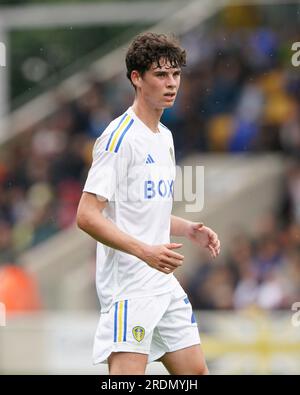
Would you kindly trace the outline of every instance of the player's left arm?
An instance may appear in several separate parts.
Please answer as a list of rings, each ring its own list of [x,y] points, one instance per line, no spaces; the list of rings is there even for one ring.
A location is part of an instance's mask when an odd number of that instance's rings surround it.
[[[217,234],[210,228],[205,226],[201,223],[192,222],[176,216],[172,215],[171,218],[171,223],[170,232],[171,236],[176,236],[185,237],[200,246],[209,250],[212,257],[217,257],[220,252],[220,241]]]

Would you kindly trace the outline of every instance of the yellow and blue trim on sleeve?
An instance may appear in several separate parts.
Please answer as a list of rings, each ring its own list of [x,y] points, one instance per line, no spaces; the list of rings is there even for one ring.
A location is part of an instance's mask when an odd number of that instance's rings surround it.
[[[114,342],[119,342],[126,341],[127,329],[127,318],[128,304],[128,300],[123,300],[125,301],[120,301],[115,303],[114,322]]]
[[[118,152],[120,146],[125,135],[133,123],[134,121],[126,112],[121,119],[118,125],[113,131],[110,136],[107,144],[105,150],[111,152]]]

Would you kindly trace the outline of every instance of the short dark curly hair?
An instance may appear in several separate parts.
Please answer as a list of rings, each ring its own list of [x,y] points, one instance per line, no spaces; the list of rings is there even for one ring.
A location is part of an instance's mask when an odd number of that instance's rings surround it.
[[[164,34],[158,34],[150,32],[147,33],[139,34],[132,42],[127,52],[126,57],[127,76],[131,83],[131,71],[136,70],[142,75],[149,69],[153,63],[160,67],[160,60],[165,59],[169,61],[172,67],[181,67],[186,65],[186,51],[180,47],[179,43],[174,36],[169,37]]]

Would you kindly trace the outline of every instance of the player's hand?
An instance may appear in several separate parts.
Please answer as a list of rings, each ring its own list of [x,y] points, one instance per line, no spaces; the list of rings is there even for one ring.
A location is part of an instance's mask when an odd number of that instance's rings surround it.
[[[215,258],[219,255],[220,251],[220,241],[217,234],[210,228],[205,226],[201,223],[197,223],[191,222],[188,226],[186,234],[186,237],[198,245],[204,248],[208,249],[212,257]]]
[[[157,270],[167,274],[174,272],[174,270],[182,265],[183,263],[184,256],[172,250],[177,249],[182,247],[182,244],[174,243],[170,243],[168,244],[152,246],[146,246],[144,249],[142,259],[145,262],[151,267]]]

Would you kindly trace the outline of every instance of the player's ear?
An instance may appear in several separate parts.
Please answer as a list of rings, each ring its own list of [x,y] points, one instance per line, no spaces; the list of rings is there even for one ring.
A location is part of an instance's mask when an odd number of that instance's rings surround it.
[[[141,86],[140,85],[141,79],[141,77],[138,71],[137,70],[133,70],[131,73],[131,80],[133,84],[137,87]]]

